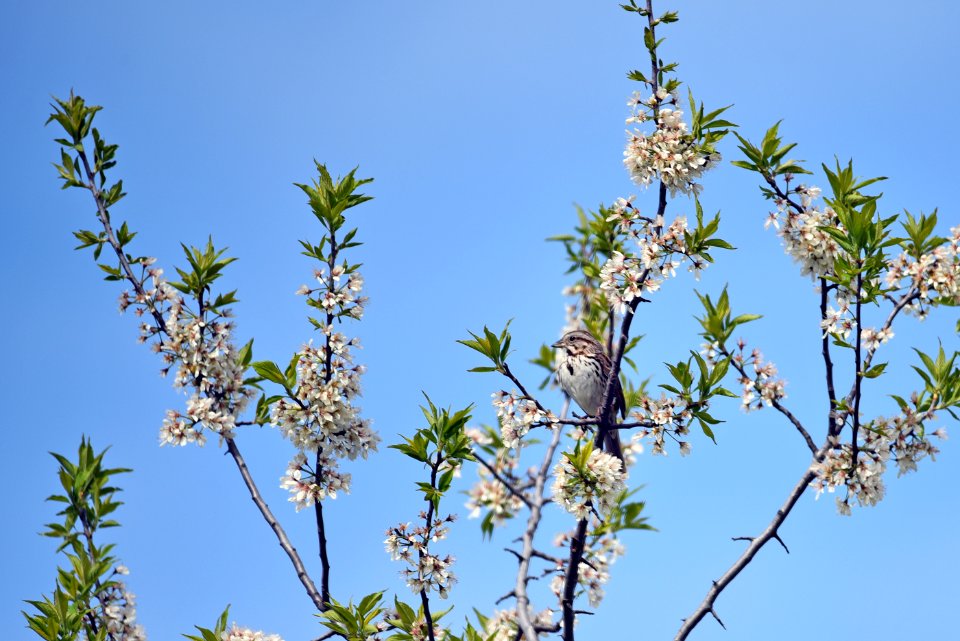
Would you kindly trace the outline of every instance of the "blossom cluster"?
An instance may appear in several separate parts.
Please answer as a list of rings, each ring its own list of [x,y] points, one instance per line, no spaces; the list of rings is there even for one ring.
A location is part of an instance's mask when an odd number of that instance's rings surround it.
[[[778,372],[776,365],[765,360],[762,353],[755,347],[748,355],[745,350],[745,344],[742,340],[738,342],[737,350],[730,358],[738,369],[748,371],[752,366],[753,376],[742,375],[738,380],[742,386],[741,403],[743,410],[747,412],[767,406],[772,406],[774,402],[786,397],[785,387],[786,382],[777,376]]]
[[[283,641],[279,634],[270,634],[268,635],[261,631],[255,631],[251,629],[239,626],[234,622],[230,629],[223,632],[221,636],[221,641]]]
[[[689,131],[681,110],[659,106],[668,103],[677,104],[677,96],[668,94],[661,88],[646,100],[635,93],[628,103],[632,110],[626,124],[641,124],[652,118],[655,125],[653,132],[645,133],[637,128],[627,131],[627,143],[624,152],[624,164],[635,184],[647,186],[656,179],[661,180],[674,197],[677,192],[688,194],[698,194],[702,188],[697,182],[703,173],[720,162],[720,156],[717,152],[703,153],[695,138]]]
[[[676,270],[683,262],[674,257],[687,258],[692,262],[690,268],[698,277],[707,262],[696,255],[690,255],[686,243],[686,233],[689,229],[686,216],[679,216],[664,230],[665,222],[661,215],[654,219],[641,218],[629,200],[619,199],[612,209],[613,213],[607,220],[617,220],[627,236],[635,241],[637,253],[628,255],[616,250],[601,268],[599,286],[606,296],[609,304],[623,310],[635,299],[641,297],[644,292],[651,293],[658,291],[663,281],[676,275]]]
[[[785,199],[776,199],[777,211],[769,214],[764,227],[774,226],[783,240],[786,253],[790,255],[801,267],[801,274],[816,278],[831,273],[840,250],[835,240],[822,229],[826,227],[840,227],[835,213],[831,208],[814,206],[813,202],[820,197],[821,191],[819,187],[799,185],[794,191],[801,197],[801,212],[794,211]]]
[[[322,346],[305,345],[298,354],[296,369],[298,384],[293,397],[279,399],[271,408],[271,421],[299,451],[291,461],[280,485],[292,493],[290,500],[300,509],[328,497],[335,498],[338,489],[349,493],[351,475],[339,472],[337,460],[345,458],[353,460],[359,457],[366,458],[370,451],[376,451],[380,438],[372,429],[369,421],[360,417],[360,408],[352,404],[360,392],[360,377],[364,371],[363,365],[353,365],[350,347],[359,344],[357,339],[349,339],[327,326],[327,342]],[[319,464],[312,468],[307,464],[307,452],[314,454]]]
[[[693,413],[687,403],[678,397],[662,395],[658,400],[645,395],[641,400],[638,407],[630,416],[638,422],[648,422],[653,424],[649,427],[643,428],[635,436],[639,438],[652,438],[652,454],[666,456],[665,437],[670,434],[679,445],[680,455],[687,456],[691,451],[692,447],[690,443],[682,438],[689,433],[689,424],[693,417]]]
[[[599,449],[593,449],[590,454],[582,471],[578,470],[567,454],[553,468],[554,482],[552,486],[553,500],[578,519],[583,519],[589,516],[593,507],[602,514],[608,514],[617,504],[619,497],[626,488],[625,482],[626,474],[619,459]]]
[[[517,449],[521,447],[521,440],[529,431],[533,427],[544,424],[557,425],[557,418],[552,412],[541,409],[535,400],[501,390],[492,394],[492,404],[496,410],[501,430],[501,436],[505,447]]]
[[[169,410],[162,424],[159,437],[161,445],[205,444],[205,429],[225,438],[232,438],[237,416],[245,409],[254,391],[244,385],[244,368],[239,361],[237,348],[232,341],[233,326],[229,309],[213,312],[204,310],[198,315],[186,307],[184,299],[175,288],[163,279],[163,269],[151,267],[145,271],[150,280],[143,279],[138,293],[123,292],[120,297],[121,312],[132,306],[136,315],[152,317],[155,322],[142,322],[140,326],[140,343],[155,337],[159,340],[153,344],[153,350],[162,356],[165,366],[161,372],[165,375],[176,365],[174,386],[179,388],[192,387],[194,391],[187,403],[186,413]],[[155,258],[140,259],[145,268],[153,264]]]
[[[447,598],[449,591],[457,581],[455,574],[450,569],[455,560],[453,556],[440,557],[431,553],[429,549],[429,543],[445,539],[449,532],[449,524],[455,520],[455,515],[449,515],[444,518],[437,518],[427,525],[411,528],[411,523],[402,523],[388,530],[384,545],[392,560],[401,560],[406,562],[409,567],[401,571],[409,588],[415,593],[437,591],[441,598]],[[426,519],[426,513],[420,513],[421,518]]]
[[[906,278],[917,291],[919,298],[906,307],[905,311],[924,318],[930,305],[943,303],[950,304],[960,304],[960,225],[950,229],[950,236],[947,242],[921,255],[918,260],[905,252],[888,262],[885,280],[890,287],[896,287]]]
[[[106,630],[108,638],[118,641],[146,641],[147,635],[143,625],[136,622],[136,608],[135,595],[127,589],[123,581],[113,579],[107,588],[98,595],[103,605],[104,626]],[[129,573],[126,567],[121,565],[115,569],[115,574],[124,575]]]
[[[510,610],[496,610],[493,615],[483,621],[483,638],[488,641],[514,641],[518,635],[518,615],[516,609]],[[543,629],[552,626],[554,613],[549,608],[537,613],[530,612],[529,618],[535,627]],[[546,632],[539,632],[537,637],[546,635]]]
[[[856,320],[850,309],[850,301],[847,296],[840,294],[836,298],[837,307],[829,306],[826,311],[824,317],[821,321],[821,328],[824,332],[824,335],[833,335],[839,337],[844,340],[847,340],[850,334],[856,327]]]
[[[597,537],[587,537],[584,546],[583,559],[578,568],[578,584],[586,591],[590,607],[598,607],[605,595],[603,586],[610,580],[610,567],[617,559],[625,553],[625,548],[617,537],[610,535],[605,535]],[[550,584],[551,591],[561,600],[565,578],[564,568],[560,565]],[[561,534],[554,540],[557,546],[568,546],[570,534]]]
[[[490,515],[491,523],[495,526],[505,525],[506,521],[514,517],[523,508],[523,502],[483,466],[477,466],[479,479],[468,491],[468,499],[465,505],[470,511],[468,518],[478,518],[485,509]],[[513,478],[515,470],[519,463],[519,459],[511,453],[511,448],[500,448],[491,464],[501,477]],[[479,442],[479,435],[474,441]]]
[[[903,407],[900,414],[892,418],[880,417],[860,429],[857,458],[854,466],[851,444],[841,444],[828,451],[822,461],[811,466],[816,475],[810,485],[817,491],[818,498],[825,490],[832,493],[839,487],[846,486],[847,492],[844,498],[837,497],[838,512],[849,516],[851,509],[851,503],[854,499],[860,506],[871,506],[883,499],[885,491],[883,476],[891,459],[897,466],[899,476],[917,469],[917,463],[927,455],[933,460],[939,451],[929,439],[929,435],[945,440],[947,432],[942,428],[926,434],[923,427],[924,423],[935,418],[935,410],[921,411],[908,405]]]
[[[296,291],[297,295],[307,296],[310,305],[320,309],[327,313],[348,316],[358,320],[362,318],[367,298],[358,295],[362,290],[364,282],[361,274],[356,271],[346,274],[347,268],[343,265],[334,265],[332,269],[325,267],[314,271],[314,276],[320,286],[312,288],[304,284]],[[346,275],[346,283],[340,283]]]

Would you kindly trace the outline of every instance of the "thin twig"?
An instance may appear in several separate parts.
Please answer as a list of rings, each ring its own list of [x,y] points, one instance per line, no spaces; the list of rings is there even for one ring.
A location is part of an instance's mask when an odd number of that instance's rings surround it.
[[[551,440],[536,476],[532,501],[526,527],[522,536],[522,551],[514,591],[517,602],[516,606],[518,630],[523,634],[527,641],[534,641],[538,639],[536,627],[530,617],[530,607],[527,586],[531,558],[533,554],[534,538],[540,523],[544,501],[544,492],[551,465],[562,436],[562,430],[558,428],[553,431]],[[569,410],[570,400],[568,396],[564,401],[560,416],[564,418]]]
[[[330,563],[328,555],[322,501],[317,500],[315,510],[315,518],[317,531],[319,554],[321,562],[321,589],[325,609],[330,604]],[[339,249],[337,244],[336,233],[331,222],[328,228],[330,232],[329,238],[330,252],[328,256],[328,269],[326,286],[330,292],[335,289],[333,275]],[[324,383],[329,384],[332,379],[332,362],[331,333],[326,331],[325,346]],[[321,448],[318,448],[315,458],[314,478],[317,483],[321,482],[322,466]],[[335,317],[329,309],[326,314],[326,327],[331,328]],[[295,397],[294,393],[289,396]]]
[[[433,517],[435,506],[434,501],[428,496],[424,496],[428,504],[428,508],[424,516],[426,528],[422,540],[423,545],[418,550],[418,554],[420,561],[420,567],[423,568],[423,560],[426,556],[425,548],[431,537],[431,532],[433,525]],[[435,641],[434,627],[432,615],[430,609],[429,599],[426,589],[421,589],[419,593],[420,595],[429,641]],[[439,468],[443,461],[442,450],[437,452],[437,458],[435,462],[430,465],[431,470],[430,481],[431,488],[437,489],[437,473]]]
[[[833,364],[831,356],[830,345],[830,337],[828,333],[823,332],[821,348],[822,358],[824,363],[828,401],[828,419],[827,434],[833,434],[836,427],[835,415],[837,410],[837,403],[834,380]],[[821,322],[825,321],[826,317],[829,297],[828,284],[827,279],[820,277],[820,291],[821,295],[820,306]]]
[[[740,557],[724,574],[721,578],[714,582],[699,607],[686,619],[675,637],[674,641],[684,641],[690,633],[708,613],[715,617],[714,604],[719,595],[753,559],[762,547],[773,538],[783,544],[778,535],[778,530],[792,510],[798,500],[816,474],[808,467],[781,507],[763,532],[755,538],[737,537],[737,540],[750,540],[750,543]],[[818,452],[814,460],[821,460],[829,445],[825,444]]]
[[[858,259],[857,287],[855,309],[856,332],[854,350],[854,401],[851,447],[851,468],[854,472],[857,466],[858,450],[858,433],[860,425],[860,415],[861,387],[865,369],[862,365],[861,357],[862,343],[862,321],[861,310],[862,306],[863,262]]]
[[[531,502],[529,498],[511,482],[506,479],[496,470],[494,466],[484,459],[474,451],[473,454],[474,459],[483,467],[502,485],[507,489],[507,491],[520,500],[529,508],[531,507]]]
[[[516,596],[514,590],[512,590],[500,597],[495,601],[495,605],[500,605],[504,601],[508,599]]]
[[[817,448],[809,433],[804,427],[797,417],[784,406],[779,400],[774,398],[770,404],[791,422],[803,438],[812,454],[816,454]],[[745,379],[753,381],[756,387],[756,382],[752,377],[747,374],[742,362],[734,358],[727,349],[725,345],[721,345],[720,350],[722,355],[728,358],[730,362],[736,370]]]
[[[233,458],[247,487],[253,501],[270,527],[274,532],[280,545],[292,563],[298,577],[317,609],[321,611],[325,609],[325,602],[306,570],[295,548],[291,543],[285,532],[262,497],[233,438],[226,438],[227,449]]]
[[[295,548],[291,543],[284,530],[275,517],[262,497],[233,438],[227,437],[225,441],[229,452],[234,459],[252,499],[277,538],[278,542],[290,560],[298,577],[310,598],[318,609],[322,609],[323,601]],[[127,280],[138,294],[149,300],[140,281],[135,276],[128,258],[121,247],[109,220],[109,215],[100,190],[96,187],[95,178],[85,151],[80,151],[80,156],[88,181],[86,186],[94,198],[97,208],[97,215],[107,236],[107,240],[116,254]],[[160,331],[169,335],[163,315],[151,304],[150,311]]]

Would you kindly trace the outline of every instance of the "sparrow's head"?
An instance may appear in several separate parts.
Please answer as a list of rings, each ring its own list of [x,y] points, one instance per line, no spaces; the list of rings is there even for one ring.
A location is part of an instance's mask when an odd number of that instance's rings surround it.
[[[568,353],[573,355],[582,354],[590,354],[604,351],[602,345],[586,330],[579,329],[568,332],[558,341],[552,345],[552,347],[565,350]]]

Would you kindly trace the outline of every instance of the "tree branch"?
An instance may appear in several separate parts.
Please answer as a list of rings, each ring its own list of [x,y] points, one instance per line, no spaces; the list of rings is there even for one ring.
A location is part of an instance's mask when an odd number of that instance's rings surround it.
[[[834,380],[833,366],[830,349],[830,335],[823,331],[821,349],[822,357],[825,369],[826,383],[829,406],[828,407],[828,419],[827,434],[834,434],[836,419],[835,421],[837,403]],[[826,320],[827,309],[829,297],[828,284],[827,280],[821,276],[820,281],[820,291],[821,295],[820,306],[821,321]]]
[[[807,445],[813,455],[817,454],[817,448],[809,433],[795,415],[791,412],[776,399],[773,399],[771,404],[776,409],[791,422],[803,438]],[[721,345],[720,350],[723,355],[728,358],[730,362],[736,370],[745,379],[754,381],[753,377],[749,376],[744,368],[743,363],[732,357],[725,345]]]
[[[297,552],[279,523],[262,497],[233,438],[225,438],[228,451],[232,456],[249,491],[251,498],[268,524],[274,532],[280,545],[292,563],[298,577],[317,609],[323,611],[325,607],[325,603],[305,568]]]
[[[277,538],[278,542],[290,560],[300,581],[311,599],[318,609],[323,609],[323,601],[297,552],[279,523],[262,497],[233,438],[225,437],[227,448],[234,460],[252,499]],[[96,186],[95,178],[85,151],[79,153],[88,181],[86,186],[93,196],[97,209],[97,216],[107,236],[107,240],[117,257],[127,280],[139,295],[148,300],[140,280],[134,275],[132,267],[117,238],[109,220],[109,215],[100,191]],[[151,304],[149,308],[159,330],[169,336],[163,315]]]
[[[534,554],[534,538],[541,519],[545,488],[551,465],[562,436],[562,429],[555,428],[536,477],[532,501],[529,506],[530,512],[522,538],[522,549],[514,592],[517,602],[516,607],[518,628],[527,641],[536,641],[538,637],[535,626],[530,618],[530,604],[527,592],[527,584],[531,558]],[[566,396],[561,412],[561,419],[569,411],[570,399]]]
[[[508,492],[523,502],[528,508],[532,508],[531,500],[511,482],[506,479],[487,461],[474,451],[472,454],[475,460],[483,467],[499,482],[506,488]]]
[[[690,633],[707,614],[711,614],[720,622],[714,609],[715,601],[720,594],[753,559],[762,547],[772,539],[777,539],[783,546],[783,541],[779,538],[778,530],[792,510],[798,500],[815,476],[814,472],[808,467],[772,520],[761,534],[754,538],[736,536],[736,540],[750,540],[750,544],[735,563],[728,569],[720,579],[714,582],[700,605],[683,623],[673,641],[684,641]],[[813,460],[821,460],[829,445],[825,444],[817,453]]]

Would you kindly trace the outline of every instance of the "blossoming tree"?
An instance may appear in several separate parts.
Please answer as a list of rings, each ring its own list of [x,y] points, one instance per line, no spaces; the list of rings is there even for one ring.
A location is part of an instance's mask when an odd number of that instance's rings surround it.
[[[212,244],[183,248],[186,265],[169,281],[155,258],[130,253],[134,232],[111,216],[124,194],[122,181],[110,182],[117,151],[92,124],[99,108],[74,95],[56,102],[50,120],[63,130],[58,171],[64,187],[87,191],[96,205],[96,227],[75,232],[81,248],[90,248],[107,280],[123,283],[119,306],[140,318],[140,340],[151,347],[188,399],[159,422],[162,446],[193,446],[213,440],[230,455],[246,488],[327,630],[320,638],[467,641],[577,637],[576,619],[600,607],[615,560],[624,554],[623,533],[651,529],[631,473],[642,452],[691,454],[695,432],[716,441],[715,426],[741,409],[779,413],[811,458],[763,530],[746,538],[745,549],[711,585],[674,635],[682,641],[709,615],[721,625],[716,599],[771,540],[787,548],[779,530],[804,493],[834,493],[840,514],[881,501],[892,464],[903,475],[937,453],[936,440],[946,436],[941,420],[960,405],[960,371],[956,352],[916,353],[917,388],[894,395],[898,410],[886,417],[875,412],[866,382],[883,376],[890,363],[877,360],[902,315],[925,316],[960,302],[960,226],[939,237],[937,215],[886,214],[872,187],[883,178],[859,178],[850,163],[822,167],[822,187],[799,178],[813,173],[788,155],[795,145],[783,142],[776,124],[757,142],[735,132],[742,155],[734,164],[756,174],[763,196],[774,208],[767,221],[814,290],[821,324],[810,333],[822,359],[824,410],[819,426],[802,422],[791,408],[777,367],[743,337],[758,314],[735,314],[727,291],[694,293],[701,305],[702,344],[679,349],[658,392],[631,377],[634,320],[654,307],[657,293],[686,268],[695,277],[734,248],[719,236],[721,217],[704,215],[701,176],[721,161],[720,145],[735,129],[724,108],[708,109],[682,90],[675,63],[664,62],[658,32],[679,18],[632,0],[622,8],[640,18],[650,66],[627,74],[640,88],[629,97],[624,169],[645,195],[624,197],[581,216],[574,233],[553,238],[565,248],[573,275],[565,330],[585,329],[604,344],[612,364],[598,412],[578,417],[568,405],[552,409],[511,368],[511,333],[484,328],[459,342],[484,359],[471,371],[497,375],[505,388],[492,391],[495,427],[474,427],[472,407],[452,411],[425,399],[423,425],[389,446],[421,466],[423,508],[414,521],[387,525],[385,549],[400,564],[404,587],[391,596],[375,589],[356,602],[331,585],[328,543],[324,502],[350,491],[351,477],[339,463],[369,457],[382,442],[357,404],[364,367],[353,360],[358,341],[346,335],[345,322],[361,320],[364,310],[358,229],[347,223],[353,209],[369,199],[355,170],[337,179],[319,162],[315,181],[300,186],[322,231],[319,242],[300,241],[304,254],[317,262],[312,284],[300,288],[317,335],[285,363],[254,359],[253,342],[236,344],[231,309],[236,292],[219,292],[217,281],[233,259]],[[27,624],[43,639],[144,639],[145,631],[135,622],[134,597],[121,577],[128,571],[95,533],[116,523],[105,518],[119,506],[108,480],[124,470],[106,469],[88,441],[82,442],[76,462],[57,454],[64,494],[50,498],[67,506],[46,534],[62,539],[71,567],[59,573],[53,595],[32,602]],[[518,563],[496,607],[463,624],[450,624],[436,604],[456,587],[455,556],[439,548],[456,520],[450,492],[455,476],[476,473],[465,507],[487,537],[501,526],[516,534],[516,546],[506,550]],[[281,481],[295,509],[314,512],[320,565],[319,586],[262,494],[241,453],[244,428],[272,425],[294,448]],[[192,639],[232,641],[279,638],[227,623],[225,611],[211,628],[199,627]],[[550,537],[561,552],[547,552],[543,514],[548,508],[564,511],[568,526]],[[555,354],[545,344],[533,360],[546,370],[542,389],[554,380]],[[603,434],[614,429],[623,436],[623,461],[602,450]],[[623,386],[627,418],[616,419],[615,381]],[[678,214],[675,199],[692,204],[695,217]],[[527,470],[520,461],[539,461]]]

